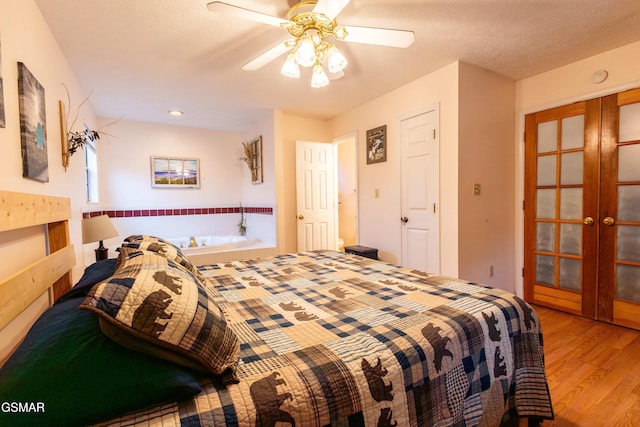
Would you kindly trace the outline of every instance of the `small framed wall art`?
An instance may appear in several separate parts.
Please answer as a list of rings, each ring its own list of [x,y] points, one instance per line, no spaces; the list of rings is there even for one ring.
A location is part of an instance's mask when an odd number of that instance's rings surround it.
[[[1,40],[0,43],[0,128],[6,128],[5,114],[4,97],[2,68],[2,57]]]
[[[367,164],[371,164],[383,162],[387,160],[386,124],[366,131]]]
[[[199,160],[190,158],[182,158],[158,156],[151,156],[151,169],[152,187],[157,188],[200,188],[200,179]]]
[[[263,171],[262,148],[262,136],[260,136],[246,143],[243,142],[244,154],[242,158],[245,162],[250,170],[251,174],[251,182],[254,184],[262,183],[264,178]]]

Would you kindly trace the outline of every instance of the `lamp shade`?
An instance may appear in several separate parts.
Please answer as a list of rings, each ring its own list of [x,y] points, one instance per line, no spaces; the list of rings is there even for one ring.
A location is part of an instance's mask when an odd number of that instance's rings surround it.
[[[312,88],[319,88],[327,86],[329,84],[329,80],[321,64],[316,64],[313,68],[312,78],[311,83]]]
[[[316,61],[315,45],[311,37],[306,37],[301,39],[295,52],[295,58],[299,65],[306,67],[310,67],[314,65]]]
[[[298,65],[295,59],[294,53],[289,53],[286,60],[281,69],[281,74],[288,77],[295,78],[300,78],[300,70]]]
[[[108,216],[109,215],[102,215],[98,216],[82,219],[82,228],[83,244],[99,241],[118,236],[118,232]]]

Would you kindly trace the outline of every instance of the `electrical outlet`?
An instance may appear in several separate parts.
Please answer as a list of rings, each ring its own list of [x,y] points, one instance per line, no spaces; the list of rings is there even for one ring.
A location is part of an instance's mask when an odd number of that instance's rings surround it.
[[[491,265],[489,267],[489,277],[493,277],[494,275],[494,267],[495,266]]]
[[[477,183],[473,185],[473,195],[475,196],[479,196],[481,193],[481,184]]]
[[[374,196],[376,199],[380,197],[380,191],[377,187],[374,191]]]

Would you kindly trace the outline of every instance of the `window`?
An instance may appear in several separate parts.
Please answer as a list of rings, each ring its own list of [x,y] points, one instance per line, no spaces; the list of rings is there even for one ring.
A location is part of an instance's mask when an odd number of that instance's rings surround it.
[[[98,188],[97,156],[95,146],[91,143],[87,143],[85,146],[86,174],[87,190],[87,201],[95,203],[99,202]]]

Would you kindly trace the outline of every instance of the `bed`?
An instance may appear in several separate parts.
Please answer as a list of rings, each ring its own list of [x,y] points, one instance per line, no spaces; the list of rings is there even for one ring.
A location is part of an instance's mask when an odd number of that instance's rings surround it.
[[[463,280],[434,275],[354,255],[330,251],[304,252],[194,267],[172,244],[152,236],[131,236],[123,242],[117,259],[104,260],[88,267],[77,284],[40,317],[18,349],[0,371],[0,425],[14,425],[299,426],[495,426],[530,419],[554,419],[544,368],[542,332],[534,309],[513,294]],[[12,279],[12,287],[21,285]]]

